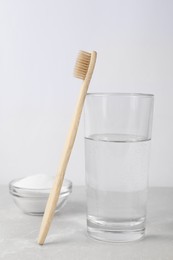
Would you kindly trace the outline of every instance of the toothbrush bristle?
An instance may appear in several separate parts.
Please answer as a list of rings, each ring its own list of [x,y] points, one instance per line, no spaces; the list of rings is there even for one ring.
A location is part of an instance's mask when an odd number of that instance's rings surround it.
[[[80,52],[77,59],[74,71],[74,76],[80,79],[84,80],[86,76],[90,62],[91,57],[91,53],[83,51],[80,51]]]

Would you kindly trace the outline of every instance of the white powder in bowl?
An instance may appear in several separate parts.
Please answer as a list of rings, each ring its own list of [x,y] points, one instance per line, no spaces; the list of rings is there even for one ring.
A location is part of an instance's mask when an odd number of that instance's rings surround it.
[[[32,175],[25,178],[19,180],[15,182],[14,186],[19,188],[34,189],[51,189],[54,181],[54,177],[47,175],[43,174],[39,174],[37,175]]]

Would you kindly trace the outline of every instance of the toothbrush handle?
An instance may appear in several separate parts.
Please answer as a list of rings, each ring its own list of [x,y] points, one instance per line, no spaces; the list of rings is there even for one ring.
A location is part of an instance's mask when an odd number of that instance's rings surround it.
[[[68,135],[66,141],[64,148],[59,166],[52,189],[49,196],[45,210],[45,211],[42,222],[38,239],[38,243],[41,245],[45,243],[44,242],[48,233],[54,214],[57,203],[61,189],[66,169],[71,153],[77,132],[78,127],[83,107],[85,99],[89,85],[92,75],[94,68],[96,58],[94,55],[93,61],[91,60],[85,80],[83,82],[80,92],[75,111]]]

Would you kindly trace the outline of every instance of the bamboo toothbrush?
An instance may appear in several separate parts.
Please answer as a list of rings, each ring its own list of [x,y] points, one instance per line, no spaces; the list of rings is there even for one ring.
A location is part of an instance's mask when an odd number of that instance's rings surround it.
[[[54,214],[63,181],[65,173],[66,168],[68,163],[75,139],[83,107],[85,99],[91,78],[94,70],[97,55],[98,54],[94,51],[90,53],[89,52],[81,51],[77,59],[76,64],[74,71],[74,76],[78,78],[84,80],[80,91],[78,100],[76,106],[75,112],[71,124],[69,131],[64,148],[55,180],[51,191],[49,196],[44,215],[42,221],[39,235],[38,240],[39,245],[43,245],[49,230]]]

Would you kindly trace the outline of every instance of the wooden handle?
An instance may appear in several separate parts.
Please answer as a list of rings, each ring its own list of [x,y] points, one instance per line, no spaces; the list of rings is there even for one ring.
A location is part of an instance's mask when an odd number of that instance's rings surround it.
[[[70,156],[73,146],[77,132],[78,127],[82,111],[85,99],[89,85],[91,79],[95,64],[96,60],[96,52],[92,52],[91,59],[87,74],[85,79],[83,82],[80,92],[75,111],[68,135],[66,141],[60,162],[56,177],[51,191],[48,200],[42,222],[38,239],[38,244],[43,245],[50,227],[58,200],[62,185],[66,169]]]

